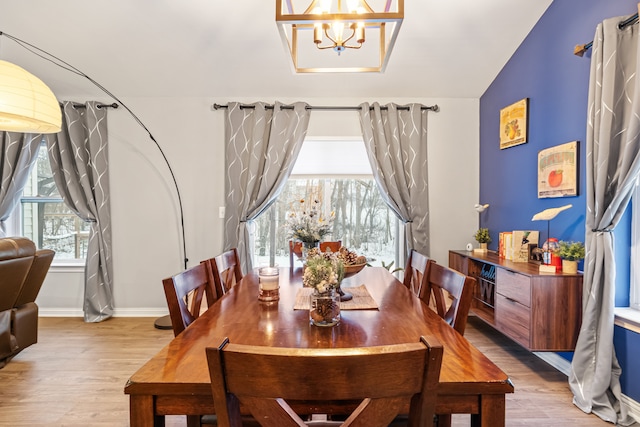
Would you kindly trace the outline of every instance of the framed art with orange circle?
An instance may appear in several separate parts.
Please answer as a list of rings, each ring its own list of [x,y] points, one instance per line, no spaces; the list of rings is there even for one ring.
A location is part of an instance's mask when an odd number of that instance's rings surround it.
[[[567,143],[541,150],[538,154],[537,164],[538,178],[538,198],[548,198],[569,197],[578,195],[578,167],[579,163],[578,152],[578,141],[573,141]]]

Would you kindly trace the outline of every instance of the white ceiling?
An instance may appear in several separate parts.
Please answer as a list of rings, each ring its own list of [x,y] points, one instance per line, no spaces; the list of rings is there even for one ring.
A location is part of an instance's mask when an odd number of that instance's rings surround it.
[[[553,0],[405,0],[405,18],[387,68],[383,74],[293,74],[275,23],[275,0],[0,0],[0,30],[34,45],[73,65],[120,97],[196,97],[276,99],[283,98],[363,98],[367,100],[380,97],[417,98],[479,98]],[[87,80],[59,69],[18,46],[6,37],[0,37],[0,58],[24,67],[44,80],[59,98],[81,95],[101,94]]]

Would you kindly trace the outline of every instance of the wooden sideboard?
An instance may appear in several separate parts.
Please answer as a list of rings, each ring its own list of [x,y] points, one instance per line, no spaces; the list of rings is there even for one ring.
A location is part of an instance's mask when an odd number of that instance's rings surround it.
[[[449,266],[477,280],[471,312],[530,351],[574,351],[581,322],[582,286],[583,281],[582,274],[551,274],[539,273],[537,264],[513,262],[499,257],[493,250],[482,254],[461,250],[451,250],[449,254]]]

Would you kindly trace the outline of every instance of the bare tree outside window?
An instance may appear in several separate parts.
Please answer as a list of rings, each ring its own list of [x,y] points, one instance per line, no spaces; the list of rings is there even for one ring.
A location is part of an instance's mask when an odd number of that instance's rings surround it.
[[[46,248],[54,250],[56,259],[85,259],[89,232],[89,226],[64,204],[53,179],[46,146],[42,144],[39,150],[37,160],[32,170],[21,200],[21,217],[22,235],[36,242],[38,248]]]
[[[342,245],[359,254],[367,257],[371,265],[388,265],[396,260],[396,238],[398,226],[397,220],[380,196],[378,188],[373,179],[359,178],[334,179],[326,178],[296,179],[290,178],[285,188],[274,204],[254,222],[254,236],[256,265],[274,263],[284,266],[289,264],[288,230],[284,227],[288,213],[297,208],[301,200],[313,199],[319,201],[325,217],[334,212],[333,232],[329,240],[342,240]]]

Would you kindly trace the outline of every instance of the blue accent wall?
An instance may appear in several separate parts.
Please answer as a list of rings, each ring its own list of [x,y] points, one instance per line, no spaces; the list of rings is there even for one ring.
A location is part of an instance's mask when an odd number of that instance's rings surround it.
[[[539,230],[541,242],[548,238],[546,221],[531,222],[534,214],[545,209],[572,203],[572,208],[561,213],[550,222],[550,235],[559,239],[585,241],[585,143],[588,88],[590,69],[590,49],[583,58],[573,54],[574,45],[587,43],[593,39],[596,26],[606,18],[631,15],[637,12],[637,0],[555,0],[541,18],[480,99],[480,203],[490,203],[490,208],[480,215],[481,226],[489,228],[492,239],[491,249],[497,249],[498,232],[525,229]],[[578,196],[571,197],[538,199],[537,194],[537,155],[540,150],[576,140],[579,141],[579,177]],[[501,109],[523,98],[529,98],[528,143],[500,150],[499,145],[499,113]],[[614,343],[623,369],[622,392],[640,402],[640,365],[630,363],[640,349],[640,335],[616,327]],[[628,306],[629,278],[629,248],[630,214],[628,211],[615,233],[617,260],[616,306]],[[569,360],[573,353],[560,353]]]

